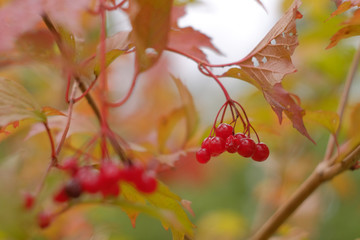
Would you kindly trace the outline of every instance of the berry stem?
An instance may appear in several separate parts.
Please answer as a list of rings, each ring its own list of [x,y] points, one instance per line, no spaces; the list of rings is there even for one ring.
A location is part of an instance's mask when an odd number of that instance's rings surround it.
[[[46,119],[43,123],[44,126],[46,130],[49,140],[51,147],[51,166],[57,166],[58,164],[57,156],[56,153],[55,146],[52,134],[50,128],[49,128],[47,120]]]

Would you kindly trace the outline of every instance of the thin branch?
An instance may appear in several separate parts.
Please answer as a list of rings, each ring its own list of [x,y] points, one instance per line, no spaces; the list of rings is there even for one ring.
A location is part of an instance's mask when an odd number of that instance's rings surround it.
[[[353,80],[354,80],[357,69],[359,64],[360,58],[360,44],[356,53],[353,58],[348,74],[346,78],[344,89],[341,98],[338,108],[337,112],[339,116],[339,126],[341,126],[342,121],[345,108],[346,105],[348,100],[349,94]],[[327,147],[324,159],[329,160],[333,152],[335,146],[336,140],[340,127],[339,127],[336,132],[335,136],[333,135],[330,136]]]

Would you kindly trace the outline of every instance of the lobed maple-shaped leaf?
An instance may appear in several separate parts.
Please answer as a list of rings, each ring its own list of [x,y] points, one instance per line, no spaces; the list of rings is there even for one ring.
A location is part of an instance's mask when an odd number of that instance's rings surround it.
[[[168,48],[171,50],[175,50],[190,55],[199,59],[204,62],[208,62],[205,53],[200,49],[204,47],[210,49],[219,54],[221,53],[211,42],[211,38],[200,32],[196,30],[191,27],[180,28],[177,23],[178,19],[185,15],[184,7],[173,7],[172,11],[171,30],[169,35]]]
[[[358,0],[349,0],[341,3],[338,7],[331,15],[331,17],[333,17],[345,12],[346,11],[353,7],[357,7],[358,8],[354,11],[352,16],[347,20],[342,23],[344,26],[333,35],[330,40],[330,44],[325,49],[329,49],[335,46],[343,39],[345,39],[351,37],[360,35],[360,1]]]
[[[288,92],[283,88],[281,83],[285,75],[295,72],[296,70],[291,60],[291,56],[298,44],[295,19],[303,16],[298,12],[298,8],[301,3],[301,0],[295,0],[288,10],[250,54],[236,63],[241,68],[231,68],[221,76],[238,78],[247,81],[260,89],[263,93],[265,98],[279,118],[280,124],[282,120],[282,115],[284,112],[292,122],[294,127],[301,133],[313,141],[304,126],[303,119],[305,112],[299,105],[293,95]]]
[[[139,73],[146,70],[156,63],[160,57],[167,44],[170,27],[170,17],[172,4],[173,0],[129,0],[129,15],[132,26],[132,38],[136,48],[136,68]]]

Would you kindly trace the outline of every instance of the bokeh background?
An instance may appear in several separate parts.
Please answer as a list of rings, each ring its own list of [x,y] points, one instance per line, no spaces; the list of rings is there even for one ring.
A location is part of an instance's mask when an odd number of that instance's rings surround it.
[[[245,82],[233,79],[222,79],[233,98],[242,104],[263,141],[269,145],[271,153],[267,161],[259,163],[230,154],[223,154],[204,165],[197,164],[193,154],[184,155],[174,163],[174,167],[166,168],[158,173],[159,178],[167,184],[171,190],[183,198],[192,202],[191,206],[195,214],[189,217],[196,226],[196,240],[224,240],[247,239],[299,186],[322,159],[330,133],[322,126],[305,117],[305,123],[311,136],[316,142],[316,146],[296,131],[286,118],[280,126],[277,118],[259,91]],[[46,169],[49,153],[47,137],[44,133],[28,135],[33,129],[31,121],[25,121],[9,135],[0,134],[0,239],[89,239],[100,240],[104,239],[119,240],[171,239],[171,233],[163,229],[160,222],[144,214],[139,215],[135,229],[125,213],[119,208],[101,205],[74,207],[57,219],[49,229],[41,231],[37,228],[33,214],[25,211],[21,208],[22,191],[35,188]],[[195,135],[187,146],[188,150],[200,146],[202,140],[209,132],[217,112],[225,100],[220,89],[214,81],[200,74],[195,64],[181,57],[165,53],[160,62],[155,68],[140,78],[134,94],[124,108],[114,111],[111,124],[122,137],[130,142],[151,148],[156,145],[156,131],[160,123],[179,102],[177,90],[167,74],[169,70],[184,83],[192,94],[199,118],[199,123]],[[323,110],[336,111],[348,69],[357,46],[357,38],[347,39],[331,50],[325,50],[330,38],[336,31],[347,14],[328,20],[336,5],[330,0],[303,0],[300,10],[304,17],[297,21],[299,40],[300,44],[292,58],[299,72],[285,77],[283,86],[300,97],[302,108],[311,111]],[[203,0],[188,4],[187,14],[180,22],[181,27],[189,25],[212,37],[214,44],[223,52],[222,57],[205,49],[211,63],[224,63],[241,59],[254,48],[281,16],[291,1],[263,0],[267,13],[254,0],[232,1]],[[360,238],[360,204],[359,173],[355,171],[345,173],[320,187],[277,232],[277,239],[324,239],[331,240]],[[27,64],[0,69],[1,76],[17,79],[34,95],[39,102],[62,110],[66,109],[62,94],[65,84],[59,71],[55,67],[40,61],[34,61]],[[349,135],[360,131],[355,117],[359,115],[359,77],[355,78],[338,143],[344,142]],[[120,95],[126,92],[132,72],[132,56],[119,58],[110,68],[110,77],[116,93]],[[51,204],[47,200],[64,176],[54,171],[47,180],[46,187],[39,200],[43,207]],[[109,14],[109,34],[128,29],[129,25],[123,14]],[[167,148],[167,153],[178,150],[183,134],[185,125],[182,121],[172,133]],[[74,125],[89,132],[97,128],[94,121],[83,121]],[[75,109],[85,116],[91,116],[91,112],[82,101]],[[83,133],[77,133],[73,134],[71,144],[80,144],[84,139]],[[85,37],[91,40],[97,36],[95,27],[91,35]],[[63,154],[69,154],[72,149],[67,149]]]

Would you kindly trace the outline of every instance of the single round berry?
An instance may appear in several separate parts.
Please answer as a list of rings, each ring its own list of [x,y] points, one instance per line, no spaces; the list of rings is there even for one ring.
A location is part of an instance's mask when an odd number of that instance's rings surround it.
[[[196,158],[198,162],[204,164],[206,163],[210,160],[211,156],[207,149],[205,148],[200,148],[196,153]]]
[[[84,167],[80,169],[77,174],[76,177],[79,181],[81,185],[83,190],[89,193],[95,193],[99,191],[100,186],[100,176],[98,171],[90,168],[88,167]]]
[[[77,198],[81,195],[82,191],[82,187],[80,181],[78,179],[74,178],[70,180],[66,183],[64,190],[68,197],[73,198]]]
[[[41,228],[45,228],[49,226],[51,224],[53,216],[51,216],[53,215],[47,212],[40,212],[37,217],[37,222],[39,227]]]
[[[216,136],[217,136],[225,140],[226,140],[228,136],[233,135],[233,127],[230,125],[225,123],[221,123],[215,130]]]
[[[29,210],[33,207],[35,200],[34,196],[30,193],[25,193],[23,197],[23,205],[25,209]]]
[[[237,150],[240,144],[240,140],[234,136],[232,135],[230,135],[226,140],[225,144],[225,148],[229,153],[233,153],[237,152]]]
[[[201,148],[203,148],[207,149],[210,154],[210,147],[211,141],[213,137],[208,137],[204,139],[202,143]]]
[[[256,144],[255,143],[252,139],[248,138],[243,138],[240,140],[240,144],[237,151],[241,156],[246,157],[251,157],[253,154],[254,153]]]
[[[65,202],[69,200],[69,197],[65,190],[65,187],[62,187],[58,192],[57,191],[53,197],[53,200],[56,202],[61,203]]]
[[[247,138],[245,134],[241,133],[237,133],[233,136],[235,137],[240,140],[240,139],[245,138]]]
[[[259,142],[261,143],[256,144],[255,150],[252,156],[252,159],[259,162],[264,161],[268,158],[269,154],[269,149],[265,143]]]
[[[157,182],[156,178],[145,173],[144,173],[141,178],[137,181],[135,183],[136,188],[141,192],[146,193],[152,193],[156,190],[157,186]]]
[[[225,141],[221,138],[217,136],[216,136],[212,138],[210,144],[210,152],[211,156],[217,156],[224,152],[225,150]]]
[[[118,166],[118,165],[113,162],[109,161],[105,161],[107,162],[102,163],[100,170],[100,178],[101,184],[107,184],[116,183],[120,178],[120,170]]]

